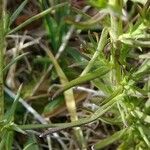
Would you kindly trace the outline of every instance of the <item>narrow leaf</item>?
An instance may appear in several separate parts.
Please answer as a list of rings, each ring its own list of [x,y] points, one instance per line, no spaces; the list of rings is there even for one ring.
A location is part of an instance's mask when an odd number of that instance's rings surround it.
[[[7,70],[7,68],[8,70],[10,66],[11,66],[25,56],[29,54],[29,52],[25,52],[27,53],[24,53],[18,56],[12,60],[9,64],[4,67],[3,72]]]
[[[13,123],[11,127],[12,130],[23,134],[27,134],[25,131],[20,128],[19,127],[19,126]]]
[[[11,34],[19,30],[28,25],[34,21],[39,19],[51,12],[53,10],[57,8],[59,8],[64,6],[68,3],[63,3],[59,4],[50,8],[49,8],[42,12],[30,18],[15,28],[11,30],[8,34]]]
[[[95,121],[96,120],[105,113],[112,107],[113,107],[116,102],[122,100],[124,97],[124,93],[122,93],[122,90],[121,92],[122,94],[120,94],[116,96],[116,95],[107,103],[94,112],[92,115],[86,118],[78,119],[80,120],[68,123],[65,123],[57,124],[58,127],[49,129],[49,130],[40,135],[40,137],[47,136],[45,135],[50,134],[54,132],[57,132],[64,129],[72,127],[75,127],[87,124]],[[49,126],[53,127],[57,125],[56,124],[52,124]],[[36,126],[35,124],[33,128],[36,128]],[[40,126],[38,125],[37,127],[39,128]],[[25,127],[24,125],[23,128]]]
[[[122,137],[127,130],[128,129],[123,129],[119,131],[114,133],[113,135],[106,138],[102,140],[101,140],[94,145],[94,149],[97,150],[101,149],[109,145],[110,144],[114,143],[116,141]]]
[[[21,92],[22,86],[21,84],[18,90],[17,94],[13,103],[7,115],[6,116],[8,122],[12,120],[13,120],[14,114],[19,100]]]
[[[24,0],[22,3],[12,15],[10,18],[9,26],[10,25],[16,20],[16,19],[22,11],[26,5],[28,1],[29,0]]]
[[[83,83],[87,82],[102,76],[109,72],[111,70],[107,67],[103,66],[98,69],[90,73],[88,73],[85,75],[77,78],[71,81],[65,85],[54,94],[53,98],[54,98],[62,92],[70,88]]]
[[[31,143],[27,145],[23,150],[26,150],[31,149],[32,146],[37,144],[35,143]]]

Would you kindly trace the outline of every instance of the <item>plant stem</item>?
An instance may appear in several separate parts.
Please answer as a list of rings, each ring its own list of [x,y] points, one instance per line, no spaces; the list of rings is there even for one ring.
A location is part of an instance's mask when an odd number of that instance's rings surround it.
[[[56,92],[53,96],[53,98],[54,98],[60,94],[60,93],[66,91],[64,90],[68,90],[68,89],[80,84],[93,80],[104,75],[110,71],[111,69],[112,68],[101,66],[103,67],[101,67],[90,73],[85,74],[87,75],[81,76],[73,80],[66,84]]]
[[[96,111],[91,115],[89,117],[83,118],[73,122],[67,123],[63,123],[57,124],[59,123],[53,124],[44,124],[46,125],[41,124],[37,124],[19,125],[19,127],[23,130],[32,129],[36,129],[49,128],[53,128],[55,129],[54,130],[52,129],[51,133],[54,132],[56,132],[60,130],[60,129],[64,129],[68,128],[73,127],[84,125],[88,123],[94,122],[96,120],[111,108],[116,102],[121,100],[124,96],[123,87],[121,87],[121,86],[117,88],[115,92],[110,95],[111,96],[106,99],[107,102],[109,98],[109,102],[105,104]],[[56,128],[56,131],[54,131],[55,130]]]
[[[95,62],[97,58],[100,54],[104,48],[107,42],[107,38],[108,32],[106,28],[104,28],[101,34],[101,37],[99,41],[98,46],[95,53],[94,54],[92,58],[89,62],[85,69],[83,71],[80,76],[82,76],[88,73],[92,67],[93,67]]]
[[[67,90],[64,93],[64,95],[66,103],[67,108],[70,115],[71,122],[77,121],[78,120],[78,116],[76,110],[76,105],[74,96],[73,91],[73,89],[71,88]],[[63,85],[69,82],[65,74],[61,68],[57,61],[49,49],[42,44],[40,44],[40,45],[50,58],[53,63],[53,64],[55,67],[57,73],[60,79],[61,84]],[[83,135],[82,131],[80,127],[76,127],[75,129],[74,127],[74,131],[76,138],[77,141],[81,150],[86,150],[86,145]]]
[[[122,32],[122,21],[121,19],[116,17],[116,16],[113,15],[115,14],[110,14],[111,27],[110,32],[111,39],[112,45],[112,60],[114,64],[115,68],[115,84],[120,84],[121,80],[121,68],[119,63],[120,51],[121,47],[121,43],[117,41],[119,36]],[[110,0],[109,3],[112,6],[117,9],[118,7],[121,11],[122,10],[123,2],[122,0]]]
[[[3,60],[4,56],[5,43],[4,28],[4,7],[5,9],[4,4],[4,0],[0,0],[0,122],[3,118],[4,112],[4,94],[3,85],[4,87],[3,82],[3,64],[4,58]]]

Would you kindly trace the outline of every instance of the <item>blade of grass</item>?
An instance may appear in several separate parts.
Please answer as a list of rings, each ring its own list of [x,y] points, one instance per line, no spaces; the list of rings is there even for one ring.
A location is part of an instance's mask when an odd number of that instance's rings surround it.
[[[12,121],[14,117],[15,111],[20,97],[22,86],[22,84],[21,84],[18,90],[17,94],[13,103],[9,111],[9,112],[6,117],[7,121]]]
[[[89,20],[81,22],[77,22],[70,18],[66,18],[65,20],[68,24],[72,24],[76,26],[77,27],[82,29],[82,28],[86,29],[84,28],[89,28],[89,26],[92,26],[97,24],[100,23],[100,19],[101,20],[107,15],[105,14],[100,12],[98,13],[94,16],[89,19]]]
[[[110,144],[114,143],[116,141],[121,138],[124,134],[126,131],[127,133],[127,129],[123,129],[121,130],[116,132],[112,135],[104,139],[99,141],[93,146],[95,150],[99,150],[102,149]]]
[[[59,59],[61,55],[65,49],[67,45],[69,40],[75,29],[75,27],[76,26],[72,25],[62,40],[62,44],[60,46],[58,50],[58,52],[55,56],[56,59]],[[39,82],[35,87],[33,90],[32,96],[33,95],[36,93],[43,82],[44,80],[47,76],[53,67],[53,65],[50,65],[46,72],[41,78]],[[82,16],[81,18],[81,15],[77,15],[76,18],[76,20],[77,22],[81,20]],[[91,7],[86,6],[88,7],[83,8],[83,10],[81,11],[85,12]]]
[[[110,101],[109,102],[105,104],[97,110],[90,116],[86,118],[78,119],[80,120],[69,123],[52,124],[44,125],[39,124],[29,125],[20,125],[19,127],[24,130],[29,129],[47,128],[51,127],[52,128],[57,127],[56,130],[57,131],[68,128],[72,127],[79,126],[89,123],[90,123],[96,120],[107,111],[118,101],[122,100],[124,98],[125,94],[122,90],[124,90],[120,87],[117,91],[121,91],[116,94],[112,93],[112,95],[109,95],[111,96],[107,98],[109,99],[111,97]],[[52,130],[47,133],[47,132],[41,135],[42,136],[44,136],[53,132]],[[116,93],[115,90],[114,92]],[[112,96],[113,95],[113,98]]]
[[[0,149],[3,150],[6,142],[7,136],[8,136],[6,132],[1,134],[3,138],[2,139],[0,143]]]
[[[22,11],[26,5],[28,1],[29,0],[24,0],[20,6],[15,10],[17,11],[14,11],[14,12],[11,16],[9,20],[9,26],[13,25],[12,24]]]
[[[32,147],[37,145],[37,143],[35,142],[33,143],[31,143],[26,146],[23,150],[27,150],[31,148],[34,148]]]
[[[29,54],[29,52],[25,52],[27,53],[24,53],[20,55],[15,58],[8,64],[4,67],[3,71],[4,73],[7,69],[11,68],[9,67],[11,66],[15,63],[21,59],[25,56]]]
[[[5,139],[6,141],[6,145],[5,143],[6,149],[6,150],[10,150],[12,147],[14,140],[13,142],[14,137],[14,133],[15,132],[12,131],[8,132],[7,138]]]
[[[81,76],[82,76],[89,72],[92,67],[94,64],[97,58],[100,54],[101,52],[102,54],[102,51],[104,48],[106,44],[107,40],[108,33],[107,29],[104,28],[101,34],[101,37],[99,42],[98,45],[97,49],[93,56],[86,67],[85,68],[81,74]]]
[[[73,90],[72,88],[71,88],[64,92],[64,95],[67,108],[69,112],[71,119],[72,123],[73,122],[78,120],[78,118],[76,110],[76,105],[74,97]],[[66,84],[67,82],[68,84],[68,80],[65,74],[59,65],[56,59],[48,48],[42,44],[40,44],[41,48],[46,52],[53,64],[60,79],[62,85]],[[75,128],[74,129],[75,135],[79,144],[81,148],[82,149],[86,149],[86,147],[83,135],[81,128],[77,127]]]
[[[100,68],[90,73],[88,73],[85,75],[77,78],[71,81],[66,84],[55,93],[53,97],[54,98],[60,94],[62,92],[70,88],[83,83],[93,80],[104,75],[110,71],[110,70],[109,68],[105,66],[100,66],[102,67],[98,67]]]
[[[29,112],[33,115],[36,120],[42,124],[48,124],[47,120],[46,120],[34,109],[23,99],[22,99],[20,96],[19,101],[27,110]],[[16,94],[15,94],[10,90],[6,87],[4,89],[8,96],[9,96],[13,99],[17,98],[16,97]],[[57,139],[60,144],[64,150],[66,150],[65,143],[64,145],[63,141],[59,138]],[[60,136],[56,133],[54,133],[53,136],[58,137]],[[1,126],[5,123],[1,122],[3,123],[0,122],[1,123],[0,126]],[[47,140],[49,141],[49,136],[47,136]]]
[[[57,9],[64,6],[68,4],[69,3],[64,2],[66,3],[62,3],[52,7],[34,16],[30,18],[15,28],[9,31],[8,34],[11,34],[19,30],[28,25],[34,21],[39,19],[51,12],[52,10]]]
[[[150,147],[150,142],[148,138],[145,134],[142,128],[143,127],[138,126],[138,129],[141,135],[141,136],[147,145],[149,150]]]
[[[4,85],[3,81],[4,83],[3,78],[3,70],[2,72],[4,65],[4,59],[5,43],[5,26],[4,28],[5,22],[5,4],[4,0],[0,0],[0,122],[2,118],[3,120],[4,110],[4,87],[3,83]]]
[[[115,102],[122,100],[124,96],[124,94],[120,94],[118,95],[112,99],[106,104],[101,107],[90,116],[86,118],[80,119],[77,121],[76,121],[69,123],[59,124],[61,125],[57,124],[55,125],[58,126],[58,127],[50,129],[51,130],[44,132],[46,133],[41,134],[41,137],[46,136],[48,134],[50,134],[54,132],[57,132],[64,129],[78,126],[84,125],[95,121],[101,116],[105,113],[117,103]]]

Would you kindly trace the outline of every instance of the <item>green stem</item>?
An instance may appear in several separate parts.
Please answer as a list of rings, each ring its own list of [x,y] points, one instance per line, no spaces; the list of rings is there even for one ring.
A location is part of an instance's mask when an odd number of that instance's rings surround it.
[[[98,45],[97,49],[92,58],[89,62],[85,69],[83,71],[81,75],[79,76],[82,76],[89,72],[92,67],[94,64],[97,58],[101,53],[105,46],[107,42],[108,30],[105,28],[104,28],[101,34],[101,37],[99,42]]]
[[[78,116],[76,110],[76,105],[74,96],[73,91],[73,89],[71,88],[67,90],[64,93],[65,100],[68,111],[70,114],[71,122],[77,121],[78,120]],[[55,58],[51,52],[48,48],[41,44],[41,46],[45,51],[51,60],[53,64],[54,65],[58,75],[60,79],[61,84],[63,85],[68,83],[69,82],[65,74]],[[86,145],[83,135],[81,128],[77,127],[75,129],[74,127],[74,132],[79,145],[80,146],[82,150],[86,150]]]
[[[3,85],[4,87],[3,82],[3,70],[2,72],[3,68],[4,64],[3,65],[4,59],[3,60],[4,56],[5,43],[4,28],[4,7],[5,9],[4,4],[4,0],[0,0],[0,120],[4,119],[3,118],[4,112],[4,94]]]
[[[107,67],[101,66],[103,67],[101,67],[98,69],[90,73],[85,74],[87,75],[81,76],[73,80],[66,84],[55,93],[53,97],[54,98],[60,94],[60,93],[64,92],[64,91],[69,89],[70,88],[83,83],[93,80],[104,75],[110,71],[112,69]]]
[[[90,123],[96,120],[111,108],[116,102],[121,100],[124,96],[123,87],[119,87],[113,94],[109,97],[107,98],[111,100],[110,101],[102,106],[90,116],[86,118],[83,118],[73,122],[68,123],[52,124],[47,124],[45,125],[41,124],[37,124],[31,125],[33,124],[27,125],[19,125],[20,128],[24,130],[31,129],[50,128],[54,128],[54,130],[52,129],[51,133],[55,131],[53,130],[57,131],[67,128],[79,126],[89,123]]]
[[[112,60],[114,64],[115,68],[115,78],[116,76],[115,80],[116,84],[120,84],[121,80],[121,67],[119,61],[120,54],[121,44],[122,43],[118,42],[118,38],[121,33],[122,35],[122,20],[118,18],[112,14],[110,15],[111,27],[110,31],[112,46]],[[109,4],[117,9],[117,8],[122,9],[123,5],[123,1],[121,0],[110,0],[109,3]]]

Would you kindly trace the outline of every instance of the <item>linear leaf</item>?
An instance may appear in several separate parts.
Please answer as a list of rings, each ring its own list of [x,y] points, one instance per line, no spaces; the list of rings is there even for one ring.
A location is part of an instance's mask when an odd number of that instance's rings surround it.
[[[72,87],[86,82],[97,78],[102,76],[109,72],[111,70],[107,67],[103,66],[98,69],[90,73],[88,73],[85,75],[77,78],[73,80],[66,84],[54,94],[53,98],[60,94],[62,92]]]
[[[64,6],[68,3],[62,3],[60,4],[59,4],[50,8],[49,8],[42,12],[30,18],[15,28],[11,30],[10,31],[8,34],[11,34],[19,30],[28,25],[34,21],[39,19],[51,12],[53,10],[57,8],[59,8]]]
[[[104,147],[109,145],[110,144],[114,143],[114,142],[122,137],[127,130],[128,129],[123,129],[119,131],[114,133],[114,134],[102,140],[101,140],[94,145],[94,149],[97,150],[104,148]]]
[[[4,67],[3,72],[7,70],[7,68],[8,70],[11,65],[12,65],[25,56],[29,54],[29,52],[25,52],[27,53],[24,53],[18,56],[12,60],[9,64]]]
[[[22,3],[12,15],[12,17],[11,15],[9,22],[10,20],[9,25],[11,25],[13,23],[22,11],[26,5],[28,1],[29,0],[24,0]]]
[[[13,103],[9,111],[6,115],[6,118],[8,122],[12,120],[13,120],[14,114],[19,100],[21,92],[22,86],[23,85],[21,85],[18,90],[17,93],[17,94]]]

